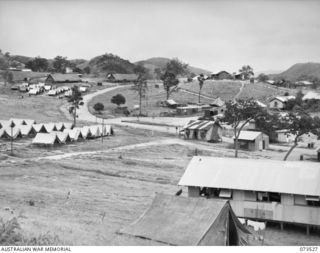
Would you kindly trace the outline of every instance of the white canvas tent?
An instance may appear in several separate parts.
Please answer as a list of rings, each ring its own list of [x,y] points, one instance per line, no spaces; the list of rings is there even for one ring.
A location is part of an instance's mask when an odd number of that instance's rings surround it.
[[[89,126],[90,132],[91,132],[91,136],[94,138],[100,137],[101,135],[100,128],[99,130],[99,125],[91,125],[93,126]]]
[[[105,126],[106,135],[110,136],[108,135],[113,135],[114,133],[114,131],[111,125],[105,125]]]
[[[9,120],[9,124],[13,123],[15,126],[25,125],[26,124],[24,120],[25,119],[12,118],[10,119]]]
[[[0,128],[5,128],[10,126],[10,121],[8,120],[0,120]]]
[[[56,134],[54,133],[38,133],[35,137],[32,142],[32,144],[41,145],[52,145],[57,144],[59,143],[59,139],[58,139]]]
[[[59,142],[64,144],[71,141],[69,134],[65,132],[55,131],[51,132],[55,134],[56,134],[57,138],[58,138]]]
[[[6,127],[5,129],[4,127],[4,132],[2,136],[2,137],[6,138],[10,138],[15,139],[20,138],[22,137],[20,128],[19,127],[15,127],[11,128],[10,127]]]
[[[69,136],[72,142],[73,141],[77,141],[79,139],[83,139],[81,132],[81,128],[76,128],[72,129],[64,129],[64,132],[69,134]]]
[[[83,126],[85,127],[82,127],[80,131],[81,131],[81,134],[84,140],[85,139],[92,137],[92,135],[89,127],[87,126]]]
[[[64,129],[64,123],[60,122],[59,123],[55,123],[56,132],[57,131],[63,131]]]
[[[41,123],[39,124],[33,124],[32,126],[36,133],[45,133],[47,132],[44,126],[45,125]]]
[[[73,123],[65,122],[64,121],[63,125],[65,129],[72,129],[73,127]]]
[[[35,131],[32,125],[21,125],[19,126],[22,136],[30,136],[35,134]]]
[[[47,133],[48,132],[49,133],[53,131],[56,131],[55,123],[47,123],[43,125],[45,126],[44,127]]]
[[[111,126],[109,125],[96,125],[99,129],[100,137],[101,135],[106,136],[113,135],[113,130]]]
[[[27,125],[31,125],[36,124],[36,121],[32,119],[24,119],[25,124]]]

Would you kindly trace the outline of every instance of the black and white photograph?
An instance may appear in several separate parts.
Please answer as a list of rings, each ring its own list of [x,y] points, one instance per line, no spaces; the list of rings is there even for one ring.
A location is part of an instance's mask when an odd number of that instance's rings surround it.
[[[178,246],[245,246],[222,248],[233,251],[290,245],[294,252],[320,251],[320,1],[316,0],[170,0],[0,0],[0,252],[36,251],[41,252],[91,252],[123,248],[129,252],[134,245],[142,249]]]

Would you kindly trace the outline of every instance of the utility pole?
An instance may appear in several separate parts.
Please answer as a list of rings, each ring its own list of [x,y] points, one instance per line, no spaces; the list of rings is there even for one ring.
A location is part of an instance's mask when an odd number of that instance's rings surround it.
[[[104,130],[104,118],[102,118],[102,125],[101,138],[102,144],[103,142],[103,136],[104,132],[103,134]]]
[[[11,133],[11,155],[13,155],[13,127],[15,126],[13,122],[10,123]]]

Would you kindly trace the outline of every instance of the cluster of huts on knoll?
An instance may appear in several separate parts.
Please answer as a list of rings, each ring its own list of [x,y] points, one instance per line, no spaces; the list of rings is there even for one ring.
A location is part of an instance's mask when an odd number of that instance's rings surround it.
[[[0,138],[9,139],[9,140],[27,137],[33,138],[32,144],[39,145],[44,145],[65,144],[69,142],[77,141],[81,140],[97,138],[105,136],[110,136],[114,134],[113,128],[109,125],[94,125],[79,127],[73,127],[73,123],[66,122],[50,123],[37,123],[33,120],[27,119],[11,119],[7,120],[0,120]]]

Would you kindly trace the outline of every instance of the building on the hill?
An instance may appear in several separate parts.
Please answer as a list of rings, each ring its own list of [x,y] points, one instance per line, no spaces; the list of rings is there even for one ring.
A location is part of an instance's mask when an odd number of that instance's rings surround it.
[[[245,78],[244,79],[244,74],[242,73],[235,73],[234,75],[234,79],[237,80],[244,80]]]
[[[310,91],[308,92],[304,95],[302,99],[303,101],[310,100],[320,100],[320,93],[314,92],[315,91]]]
[[[34,83],[34,82],[39,80],[39,79],[43,80],[43,79],[47,78],[47,77],[49,73],[41,72],[23,71],[12,71],[10,72],[12,75],[12,82],[15,83],[21,83],[23,82]]]
[[[138,75],[134,74],[117,74],[109,73],[107,76],[107,81],[112,82],[120,82],[124,83],[127,82],[137,82],[138,80]]]
[[[45,81],[46,86],[47,85],[51,85],[61,83],[71,83],[80,82],[82,81],[78,74],[66,74],[57,73],[53,74],[49,74]]]
[[[299,81],[295,82],[295,85],[298,86],[304,86],[308,87],[313,85],[313,82],[305,80],[301,80],[303,81]]]
[[[178,185],[188,187],[188,193],[189,197],[200,197],[229,199],[232,208],[237,216],[243,218],[256,220],[280,222],[282,228],[284,223],[302,224],[307,225],[307,234],[309,231],[309,226],[320,226],[320,189],[319,185],[320,177],[320,167],[317,162],[294,161],[282,161],[262,159],[250,159],[195,156],[188,165]]]
[[[269,137],[265,134],[261,132],[255,131],[244,131],[242,130],[238,138],[238,148],[243,149],[245,149],[251,151],[264,150],[269,148]],[[234,139],[235,142],[235,137],[233,137]]]
[[[275,81],[273,80],[266,80],[265,82],[271,85],[274,85],[275,83]]]
[[[285,109],[286,107],[287,102],[290,100],[296,99],[295,98],[295,96],[279,96],[272,98],[269,102],[269,108],[274,109]]]
[[[224,71],[217,72],[219,73],[213,74],[211,75],[211,79],[218,80],[233,80],[233,76],[229,73],[228,72],[223,70]]]

